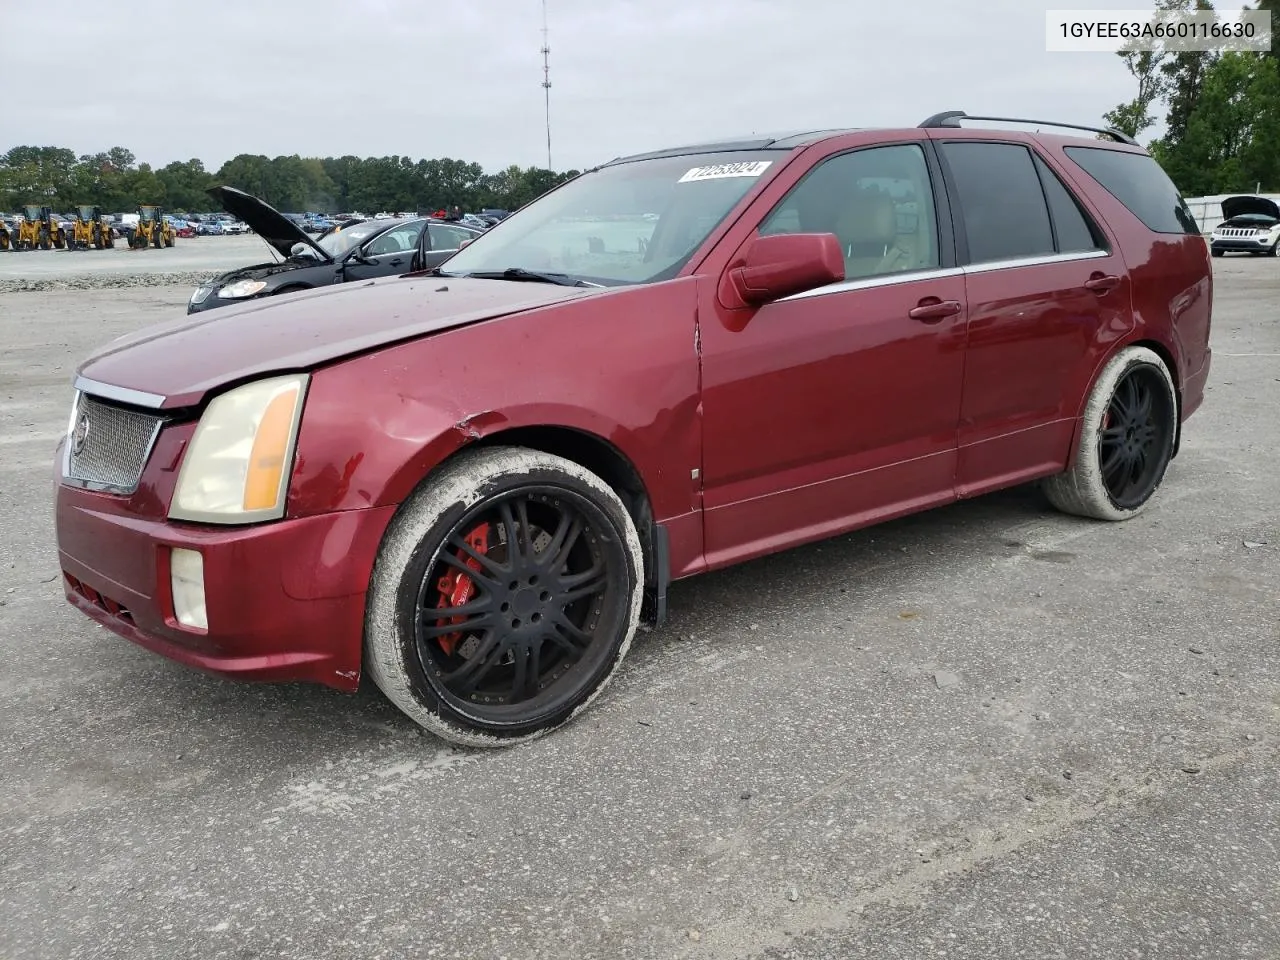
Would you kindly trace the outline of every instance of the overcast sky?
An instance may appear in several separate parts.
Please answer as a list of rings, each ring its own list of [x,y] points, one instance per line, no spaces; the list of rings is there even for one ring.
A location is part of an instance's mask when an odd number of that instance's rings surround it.
[[[68,146],[80,155],[122,145],[152,165],[199,157],[212,170],[237,153],[441,157],[478,162],[490,171],[513,163],[544,166],[547,161],[541,54],[542,0],[0,0],[0,36],[8,37],[0,111],[0,151],[19,144]],[[551,162],[556,169],[582,168],[622,154],[740,133],[840,126],[914,125],[933,112],[949,109],[1095,123],[1103,112],[1134,94],[1134,84],[1115,54],[1045,52],[1046,8],[1149,8],[1150,0],[1084,0],[1043,4],[1028,0],[893,0],[547,0],[551,54]],[[1219,2],[1218,9],[1240,9],[1241,3]]]

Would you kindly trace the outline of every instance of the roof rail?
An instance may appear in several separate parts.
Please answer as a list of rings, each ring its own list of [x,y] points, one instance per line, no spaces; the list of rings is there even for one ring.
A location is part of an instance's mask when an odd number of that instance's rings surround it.
[[[1012,123],[1033,124],[1088,131],[1108,135],[1118,142],[1130,145],[1139,146],[1135,139],[1112,127],[1097,127],[1051,121],[1004,117],[969,115],[963,111],[945,111],[931,116],[919,124],[919,128],[961,128],[960,119]]]

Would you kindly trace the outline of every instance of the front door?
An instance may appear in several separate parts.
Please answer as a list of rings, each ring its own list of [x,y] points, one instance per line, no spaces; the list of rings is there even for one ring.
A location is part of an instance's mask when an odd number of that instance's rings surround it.
[[[419,243],[424,224],[423,220],[413,220],[389,229],[363,244],[359,249],[359,254],[366,262],[361,262],[352,257],[347,258],[344,269],[345,276],[348,281],[403,274],[416,269]]]
[[[822,161],[764,217],[756,235],[783,232],[835,233],[846,253],[846,280],[747,311],[721,309],[701,321],[704,435],[703,495],[708,565],[719,566],[953,499],[957,423],[963,376],[966,315],[964,279],[943,239],[933,176],[921,142],[849,150]]]

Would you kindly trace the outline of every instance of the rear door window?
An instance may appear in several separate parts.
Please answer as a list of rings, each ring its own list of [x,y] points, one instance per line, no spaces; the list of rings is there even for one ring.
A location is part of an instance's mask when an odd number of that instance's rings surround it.
[[[1066,147],[1065,151],[1068,157],[1115,197],[1152,231],[1159,233],[1200,235],[1199,226],[1177,188],[1157,162],[1149,155],[1104,148],[1084,147]]]
[[[459,249],[464,240],[475,238],[476,234],[462,228],[434,222],[428,225],[430,249],[434,251],[451,251]]]
[[[1040,157],[1035,156],[1035,165],[1041,179],[1048,202],[1058,253],[1077,253],[1105,249],[1105,240],[1101,232],[1085,212],[1068,188]]]
[[[1030,151],[1022,145],[977,141],[953,141],[941,143],[941,150],[954,180],[971,264],[1050,255],[1055,253],[1054,235],[1044,191]]]

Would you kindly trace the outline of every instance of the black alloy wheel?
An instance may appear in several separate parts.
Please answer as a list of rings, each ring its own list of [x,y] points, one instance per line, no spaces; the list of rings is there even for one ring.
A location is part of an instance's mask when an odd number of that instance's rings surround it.
[[[423,673],[435,693],[456,711],[486,724],[528,724],[572,707],[584,677],[594,674],[606,659],[627,612],[629,593],[625,579],[627,564],[622,545],[600,508],[575,491],[544,484],[515,488],[479,504],[457,521],[442,542],[418,588],[414,612],[416,650]]]
[[[1129,370],[1117,384],[1103,418],[1098,438],[1100,471],[1105,489],[1114,504],[1121,509],[1132,509],[1148,499],[1162,478],[1172,444],[1171,427],[1176,421],[1164,380],[1154,367],[1138,365]]]

